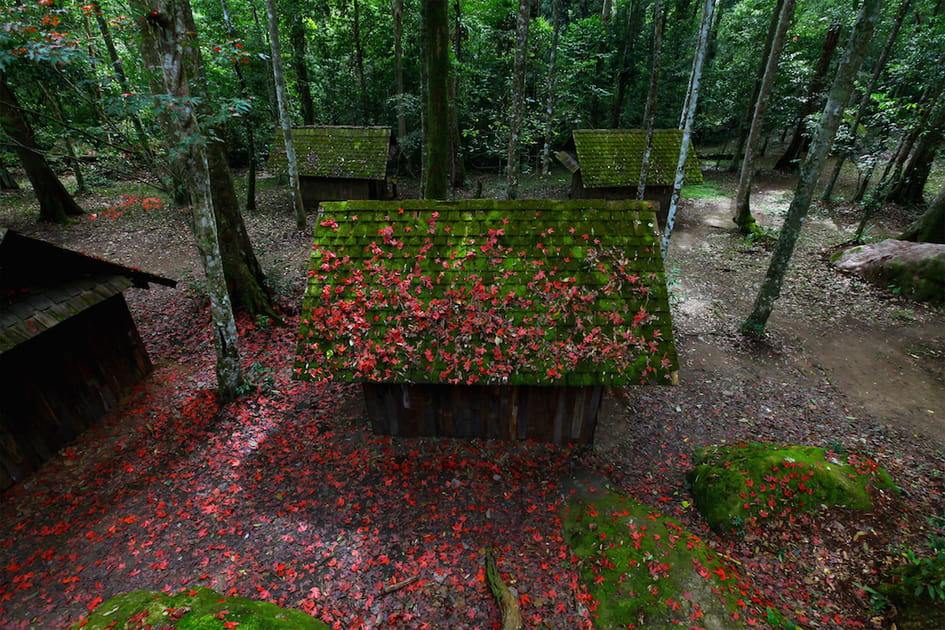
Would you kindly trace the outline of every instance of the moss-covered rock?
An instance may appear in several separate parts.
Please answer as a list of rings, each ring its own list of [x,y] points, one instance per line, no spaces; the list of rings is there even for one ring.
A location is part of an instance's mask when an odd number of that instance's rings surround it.
[[[595,495],[584,493],[568,501],[563,518],[565,533],[574,553],[582,560],[581,573],[589,591],[598,603],[591,607],[597,628],[659,628],[699,627],[722,630],[744,627],[751,614],[750,587],[697,536],[687,531],[675,520],[665,517],[628,497],[616,493],[600,492]]]
[[[115,596],[99,606],[84,620],[72,629],[99,630],[105,629],[124,630],[165,627],[171,627],[180,630],[222,630],[228,627],[236,627],[242,630],[320,630],[329,628],[325,624],[299,611],[283,609],[271,603],[236,597],[225,597],[210,589],[200,588],[169,595],[164,593],[141,590]]]
[[[892,489],[894,485],[888,475],[872,461],[852,455],[846,456],[829,455],[823,448],[759,443],[742,443],[700,449],[695,456],[696,467],[688,475],[696,505],[714,530],[726,532],[740,529],[743,525],[770,518],[786,517],[799,510],[814,511],[824,506],[838,506],[859,510],[872,509],[871,488]]]

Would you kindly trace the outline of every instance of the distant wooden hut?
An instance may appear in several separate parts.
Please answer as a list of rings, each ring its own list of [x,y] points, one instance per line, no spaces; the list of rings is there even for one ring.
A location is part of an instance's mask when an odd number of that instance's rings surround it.
[[[175,281],[95,258],[0,228],[0,382],[3,388],[0,398],[0,491],[23,479],[58,449],[101,418],[129,388],[140,381],[152,368],[122,292],[131,287],[146,288],[152,283],[174,287]]]
[[[381,200],[391,198],[388,183],[388,164],[396,150],[390,127],[325,126],[293,127],[292,136],[299,167],[300,185],[305,208],[315,209],[321,201],[354,200]],[[269,164],[271,172],[285,175],[289,174],[282,130],[277,129]]]
[[[573,173],[571,198],[635,199],[643,160],[646,132],[639,129],[580,129],[572,131],[572,140],[559,155],[559,159]],[[681,129],[654,130],[644,199],[660,203],[657,215],[660,225],[664,224],[672,194],[682,137]],[[685,169],[685,182],[689,184],[701,183],[703,178],[695,151],[690,148]]]
[[[604,387],[646,383],[674,383],[678,369],[655,217],[644,202],[592,200],[562,201],[508,201],[470,200],[451,202],[419,200],[400,202],[355,202],[323,204],[323,220],[317,225],[296,355],[295,378],[362,382],[374,431],[394,435],[529,439],[561,443],[591,443]]]

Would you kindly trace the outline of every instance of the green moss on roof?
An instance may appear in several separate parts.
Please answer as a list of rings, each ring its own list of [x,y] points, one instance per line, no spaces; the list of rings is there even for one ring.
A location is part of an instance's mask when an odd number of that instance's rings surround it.
[[[299,165],[300,175],[320,177],[383,180],[387,173],[387,162],[391,131],[390,127],[360,127],[324,126],[320,127],[297,127],[292,130],[293,141]],[[277,128],[268,167],[274,172],[287,173],[287,164],[282,130]]]
[[[655,217],[647,202],[584,200],[567,202],[474,200],[459,202],[415,201],[397,202],[355,201],[324,204],[323,221],[317,226],[301,322],[295,369],[297,378],[316,380],[528,385],[622,385],[641,382],[669,383],[678,369]]]
[[[572,131],[584,185],[591,188],[634,186],[638,184],[645,146],[646,131],[638,129],[583,129]],[[647,186],[673,186],[682,137],[682,130],[654,130],[647,179]],[[690,184],[702,183],[702,176],[695,150],[690,148],[687,159],[685,173],[685,183]]]

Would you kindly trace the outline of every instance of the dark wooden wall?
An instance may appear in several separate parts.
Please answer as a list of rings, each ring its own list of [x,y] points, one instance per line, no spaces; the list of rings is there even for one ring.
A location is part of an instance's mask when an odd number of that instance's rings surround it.
[[[332,178],[300,176],[300,186],[305,209],[314,210],[321,201],[371,200],[384,200],[388,198],[385,182],[376,180]]]
[[[0,491],[19,482],[64,445],[75,439],[81,432],[98,421],[125,393],[151,370],[151,364],[123,296],[116,295],[0,356],[0,381],[3,385],[3,393],[0,397]]]
[[[500,386],[423,385],[364,383],[364,390],[367,408],[375,433],[405,437],[425,437],[488,438],[506,440],[528,439],[560,444],[592,442],[603,391],[601,387]]]
[[[580,171],[572,176],[572,185],[570,194],[572,199],[595,199],[618,200],[629,200],[636,199],[636,186],[593,188],[584,186]],[[646,187],[644,194],[644,200],[653,202],[658,205],[655,210],[659,226],[662,230],[665,225],[673,190],[672,186],[651,186]]]

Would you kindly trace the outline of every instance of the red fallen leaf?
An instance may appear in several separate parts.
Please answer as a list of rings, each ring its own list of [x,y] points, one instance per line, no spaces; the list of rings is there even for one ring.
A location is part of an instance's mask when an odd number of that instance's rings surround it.
[[[226,621],[228,622],[224,622],[223,626],[225,630],[229,630],[237,628],[240,625],[239,622],[231,621]]]
[[[98,596],[90,601],[87,607],[90,612],[97,608],[99,604],[103,603],[103,598]]]

